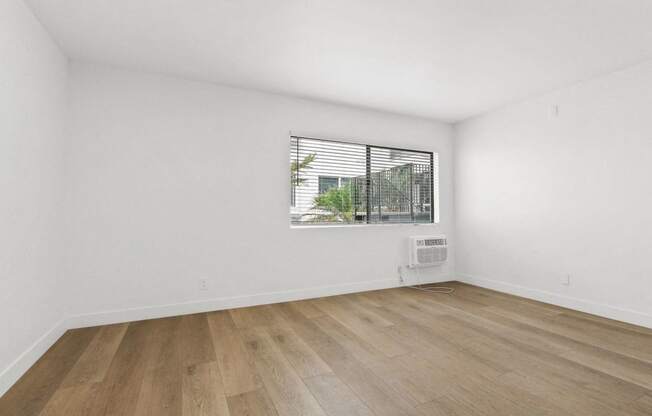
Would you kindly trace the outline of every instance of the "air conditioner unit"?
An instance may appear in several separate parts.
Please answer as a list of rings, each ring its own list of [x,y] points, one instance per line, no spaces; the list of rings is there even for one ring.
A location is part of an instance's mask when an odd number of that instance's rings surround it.
[[[408,266],[412,268],[417,267],[439,265],[447,260],[447,240],[445,235],[430,235],[428,236],[413,236],[409,238],[409,262]]]

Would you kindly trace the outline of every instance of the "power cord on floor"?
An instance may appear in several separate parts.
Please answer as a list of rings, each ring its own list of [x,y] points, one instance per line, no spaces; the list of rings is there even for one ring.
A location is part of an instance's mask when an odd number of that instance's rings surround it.
[[[435,286],[421,285],[421,281],[419,269],[418,267],[415,267],[416,272],[417,276],[417,285],[405,285],[404,287],[426,292],[435,293],[448,294],[452,294],[455,290],[455,288],[442,286]],[[402,268],[400,265],[399,270],[399,276],[402,284],[405,283],[405,279],[403,277],[402,272]]]

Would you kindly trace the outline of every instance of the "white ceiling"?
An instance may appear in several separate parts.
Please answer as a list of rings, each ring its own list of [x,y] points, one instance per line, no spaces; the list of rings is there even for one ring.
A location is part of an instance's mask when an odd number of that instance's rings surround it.
[[[217,0],[26,0],[72,59],[105,63],[128,68],[177,75],[188,78],[453,121],[464,119],[516,100],[640,62],[652,56],[652,0]]]

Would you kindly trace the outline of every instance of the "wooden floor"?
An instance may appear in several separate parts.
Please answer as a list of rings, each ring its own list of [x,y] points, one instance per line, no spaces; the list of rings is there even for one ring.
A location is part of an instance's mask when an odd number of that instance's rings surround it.
[[[652,415],[652,330],[617,322],[454,282],[454,295],[432,294],[409,289],[393,289],[310,300],[68,331],[0,401],[0,414],[25,416],[166,415],[272,415],[389,416],[412,415],[555,415]]]

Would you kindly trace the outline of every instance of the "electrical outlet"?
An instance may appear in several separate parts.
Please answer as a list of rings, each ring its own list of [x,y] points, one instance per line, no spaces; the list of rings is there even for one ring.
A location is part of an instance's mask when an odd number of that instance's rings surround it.
[[[562,285],[569,286],[570,284],[571,275],[570,274],[566,274],[562,276],[561,281]]]
[[[202,291],[207,291],[208,289],[208,280],[204,278],[200,278],[199,281],[199,290]]]

